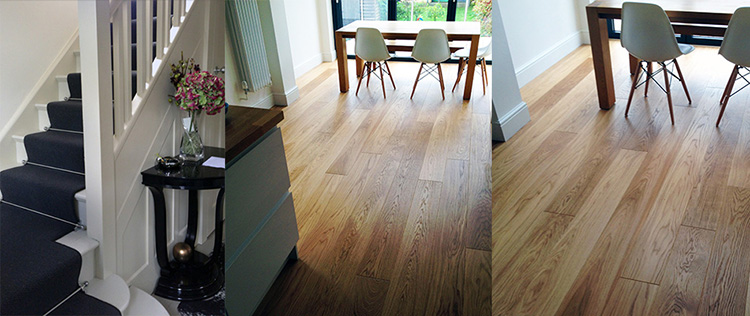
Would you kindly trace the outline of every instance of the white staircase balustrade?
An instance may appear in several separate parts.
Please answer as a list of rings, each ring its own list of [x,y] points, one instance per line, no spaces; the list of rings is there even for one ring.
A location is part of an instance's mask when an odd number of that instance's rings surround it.
[[[158,277],[158,268],[154,254],[153,220],[149,220],[153,203],[147,189],[140,183],[140,172],[152,166],[157,153],[174,154],[178,148],[182,130],[174,123],[179,120],[180,110],[167,102],[167,96],[175,92],[170,81],[171,65],[180,59],[180,53],[184,52],[185,59],[192,57],[205,69],[211,69],[214,65],[206,65],[209,53],[224,47],[209,47],[209,26],[224,24],[223,20],[215,23],[206,20],[206,16],[223,15],[223,3],[209,0],[157,0],[153,9],[154,1],[135,1],[135,10],[131,9],[131,1],[112,0],[108,1],[79,1],[79,8],[84,130],[84,143],[86,174],[86,219],[89,237],[99,241],[96,277],[104,278],[117,273],[131,288],[138,287],[148,292],[152,291]],[[185,236],[179,213],[182,197],[177,193],[167,192],[168,212],[174,226],[168,228],[170,244]],[[221,146],[222,142],[203,139],[206,146]],[[175,15],[169,14],[173,6]],[[101,19],[102,14],[110,17]]]

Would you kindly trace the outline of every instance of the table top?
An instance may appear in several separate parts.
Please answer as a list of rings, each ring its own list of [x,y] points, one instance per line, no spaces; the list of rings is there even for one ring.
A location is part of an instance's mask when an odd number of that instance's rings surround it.
[[[205,160],[212,156],[219,157],[225,157],[225,149],[207,146],[204,149],[204,158],[196,163],[183,165],[180,169],[170,170],[165,170],[155,166],[141,172],[142,178],[142,184],[149,186],[173,189],[194,190],[216,189],[224,187],[224,177],[225,169],[219,168],[206,167],[202,165]]]
[[[749,5],[748,1],[744,0],[644,0],[639,2],[653,3],[662,7],[673,22],[693,22],[727,24],[732,15],[737,8]],[[598,0],[587,6],[590,8],[595,8],[601,13],[609,13],[619,15],[623,4],[629,0]],[[703,19],[711,19],[708,21],[703,21]]]
[[[227,161],[228,165],[239,155],[284,119],[283,112],[279,110],[271,110],[252,108],[237,106],[229,106],[226,116],[226,125],[225,129],[227,154]]]
[[[343,35],[354,36],[358,27],[370,27],[378,29],[387,38],[393,35],[410,35],[415,36],[423,29],[441,29],[445,30],[449,37],[454,36],[470,36],[474,35],[479,36],[481,33],[481,26],[479,22],[464,22],[442,21],[369,21],[359,20],[351,23],[335,31]]]

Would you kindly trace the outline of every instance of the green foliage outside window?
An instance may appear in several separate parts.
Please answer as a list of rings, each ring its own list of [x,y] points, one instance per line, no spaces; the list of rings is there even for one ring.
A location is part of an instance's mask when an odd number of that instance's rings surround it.
[[[410,1],[402,0],[397,2],[397,9],[396,20],[401,21],[414,21],[418,20],[427,21],[446,21],[447,9],[447,3],[434,2]],[[482,36],[492,36],[491,20],[492,0],[472,0],[467,11],[464,3],[459,3],[456,14],[456,21],[476,21],[481,22],[481,31]],[[387,8],[388,10],[387,0],[378,0],[378,7],[381,17],[387,17]]]

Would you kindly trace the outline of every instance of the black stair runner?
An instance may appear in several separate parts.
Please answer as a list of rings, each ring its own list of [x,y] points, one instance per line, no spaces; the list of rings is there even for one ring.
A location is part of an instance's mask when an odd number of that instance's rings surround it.
[[[76,200],[73,195],[85,187],[83,151],[82,111],[79,74],[72,74],[67,77],[72,100],[48,103],[48,110],[51,126],[48,131],[28,135],[23,139],[29,160],[25,165],[0,172],[0,191],[3,197],[0,203],[0,291],[0,315],[42,315],[55,308],[49,315],[121,315],[118,309],[79,290],[78,278],[81,267],[81,255],[75,250],[55,241],[73,231],[78,220],[75,209]]]

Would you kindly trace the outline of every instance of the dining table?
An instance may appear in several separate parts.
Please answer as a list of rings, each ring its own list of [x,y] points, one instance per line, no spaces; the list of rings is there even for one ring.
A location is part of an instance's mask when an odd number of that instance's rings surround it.
[[[676,34],[722,37],[735,10],[740,7],[749,5],[747,0],[653,0],[651,1],[640,1],[659,5],[664,9],[671,22]],[[621,19],[623,0],[598,0],[586,6],[586,16],[590,38],[597,89],[598,101],[601,109],[608,110],[615,104],[615,94],[609,42],[608,19]],[[630,55],[630,71],[632,76],[637,68],[638,60]]]
[[[443,29],[446,33],[449,41],[469,41],[470,55],[468,61],[467,75],[464,90],[463,99],[468,101],[471,97],[472,87],[477,58],[477,54],[481,32],[480,22],[446,21],[375,21],[357,20],[335,31],[335,41],[338,66],[339,86],[342,93],[349,91],[349,75],[346,43],[347,39],[355,38],[357,29],[361,27],[369,27],[378,29],[382,33],[384,40],[415,40],[420,30],[425,29]],[[358,61],[357,66],[359,75],[362,62]]]

